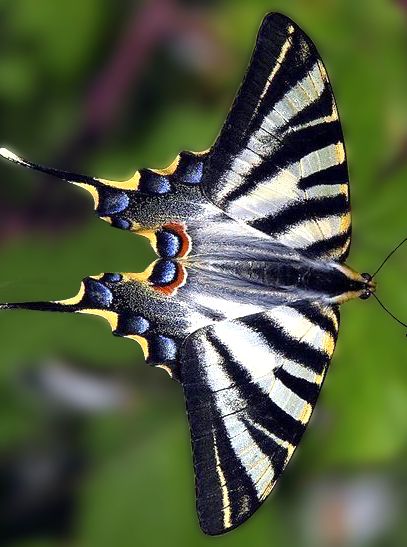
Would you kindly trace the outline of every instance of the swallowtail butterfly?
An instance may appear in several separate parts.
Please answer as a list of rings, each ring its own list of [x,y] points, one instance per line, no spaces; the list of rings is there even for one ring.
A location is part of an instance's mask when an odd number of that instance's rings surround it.
[[[202,153],[182,152],[169,167],[162,169],[142,169],[123,182],[75,174],[33,164],[2,148],[0,154],[8,160],[55,176],[82,187],[92,195],[96,214],[112,226],[148,237],[158,257],[143,273],[106,273],[85,278],[77,295],[65,301],[2,304],[2,309],[22,309],[93,314],[107,319],[115,335],[133,339],[141,345],[148,364],[164,368],[183,387],[192,440],[198,515],[203,531],[214,536],[240,525],[253,514],[270,493],[298,445],[308,423],[335,348],[339,324],[339,305],[348,300],[367,297],[376,289],[370,275],[355,272],[345,264],[351,242],[351,220],[346,155],[338,113],[326,70],[313,43],[296,24],[282,14],[269,14],[262,23],[248,71],[217,140],[210,150]]]

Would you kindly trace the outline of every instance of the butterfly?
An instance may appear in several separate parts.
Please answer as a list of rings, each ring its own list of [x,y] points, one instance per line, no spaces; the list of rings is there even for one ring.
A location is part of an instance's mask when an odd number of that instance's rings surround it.
[[[197,510],[202,531],[212,535],[224,533],[245,522],[269,495],[297,447],[309,421],[335,348],[339,325],[339,306],[350,298],[366,298],[376,290],[370,275],[357,273],[345,264],[351,241],[351,222],[348,173],[342,131],[333,94],[325,68],[313,43],[295,23],[281,14],[267,14],[259,31],[254,52],[242,84],[215,144],[204,153],[183,152],[165,169],[140,169],[130,179],[120,182],[57,170],[30,162],[3,148],[0,154],[13,162],[56,176],[90,192],[97,216],[114,226],[147,237],[158,257],[143,273],[107,273],[83,279],[78,295],[66,300],[2,304],[2,309],[21,309],[92,314],[107,319],[115,335],[132,339],[140,344],[148,364],[165,369],[183,388],[191,434],[196,486]]]

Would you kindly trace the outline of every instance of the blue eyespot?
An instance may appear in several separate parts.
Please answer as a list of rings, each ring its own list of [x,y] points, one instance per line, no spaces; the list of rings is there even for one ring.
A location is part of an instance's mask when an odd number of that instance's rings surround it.
[[[122,275],[118,273],[105,273],[103,277],[103,281],[114,283],[118,282],[122,280]]]
[[[167,230],[161,230],[156,234],[157,240],[157,248],[159,255],[165,258],[173,258],[177,256],[181,249],[182,242],[180,237],[172,232]]]
[[[127,220],[120,218],[115,218],[113,219],[112,220],[112,226],[125,230],[129,230],[131,226],[131,223]]]
[[[203,173],[203,162],[198,162],[198,163],[190,168],[186,170],[184,182],[190,184],[199,184],[201,181]]]
[[[103,216],[106,215],[110,215],[122,212],[128,207],[129,203],[129,196],[124,192],[116,191],[111,192],[106,192],[100,193],[100,202],[98,208],[98,213]]]
[[[120,332],[127,334],[142,334],[146,332],[150,328],[150,324],[148,320],[143,317],[138,315],[129,314],[127,315],[122,315],[120,319]]]
[[[167,362],[176,360],[177,350],[177,345],[174,339],[161,335],[153,335],[149,341],[149,361],[154,362]]]
[[[169,180],[167,177],[148,171],[143,171],[138,189],[138,190],[146,193],[153,194],[165,194],[171,190],[171,185]]]
[[[112,304],[113,298],[112,292],[102,283],[93,279],[89,278],[85,280],[86,297],[90,300],[91,305],[102,308],[108,308]]]
[[[150,328],[150,323],[147,319],[142,316],[134,314],[130,312],[123,312],[119,314],[119,318],[118,327],[115,333],[120,336],[135,335],[142,335],[147,332]]]
[[[148,280],[155,285],[160,286],[171,284],[175,279],[177,275],[177,265],[173,261],[167,260],[159,260],[155,265],[152,272]]]

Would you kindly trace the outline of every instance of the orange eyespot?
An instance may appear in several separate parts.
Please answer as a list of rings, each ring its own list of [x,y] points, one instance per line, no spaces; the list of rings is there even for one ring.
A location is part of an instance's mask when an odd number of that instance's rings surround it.
[[[189,236],[186,231],[185,227],[181,224],[175,223],[167,223],[162,228],[170,231],[176,234],[180,239],[181,243],[179,251],[178,250],[177,258],[181,258],[186,256],[190,252],[191,248],[191,240]]]
[[[176,263],[176,271],[172,282],[168,284],[160,286],[155,286],[154,288],[164,294],[170,296],[174,294],[178,288],[184,285],[186,280],[186,271],[183,265],[179,263]]]

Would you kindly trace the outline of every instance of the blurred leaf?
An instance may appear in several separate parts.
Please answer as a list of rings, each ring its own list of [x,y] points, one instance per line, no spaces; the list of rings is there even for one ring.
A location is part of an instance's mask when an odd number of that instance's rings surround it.
[[[405,233],[407,157],[387,176],[386,168],[399,154],[407,135],[407,90],[406,18],[394,2],[360,0],[240,0],[218,2],[200,12],[200,21],[219,35],[219,43],[231,58],[230,66],[207,84],[207,75],[191,77],[190,68],[165,57],[166,42],[163,38],[145,62],[148,70],[139,74],[113,129],[93,149],[85,139],[72,148],[75,136],[82,135],[88,89],[109,61],[134,9],[145,3],[121,3],[20,0],[0,3],[3,46],[0,52],[0,140],[43,162],[57,156],[82,167],[85,173],[121,179],[140,167],[163,167],[182,149],[206,150],[215,139],[249,59],[257,29],[266,11],[282,11],[299,23],[316,42],[331,76],[344,128],[350,168],[353,214],[354,239],[349,263],[358,270],[372,270]],[[180,388],[143,365],[141,350],[132,341],[114,338],[101,318],[13,312],[0,314],[1,349],[0,386],[0,441],[6,449],[39,432],[42,420],[17,394],[15,378],[25,364],[54,355],[71,355],[84,362],[109,368],[134,366],[134,378],[151,378],[166,394],[139,389],[140,406],[125,415],[90,420],[85,427],[89,458],[96,463],[81,503],[77,546],[203,545],[215,542],[222,546],[303,544],[289,526],[302,480],[330,470],[385,466],[388,473],[399,467],[407,446],[407,392],[404,332],[386,316],[374,301],[352,302],[343,306],[340,338],[315,418],[282,482],[270,501],[243,528],[215,540],[201,535],[194,509],[193,477],[188,435]],[[2,247],[0,258],[0,300],[57,299],[75,295],[82,277],[104,271],[141,271],[154,256],[144,240],[92,219],[88,224],[57,235],[38,230],[24,233]],[[403,319],[407,308],[405,251],[400,252],[379,276],[380,297]],[[32,202],[41,187],[37,177],[0,164],[2,184],[14,189],[7,194],[15,211]],[[43,541],[24,543],[44,547],[55,543]],[[75,189],[78,201],[88,199]],[[45,190],[40,201],[50,199]]]

